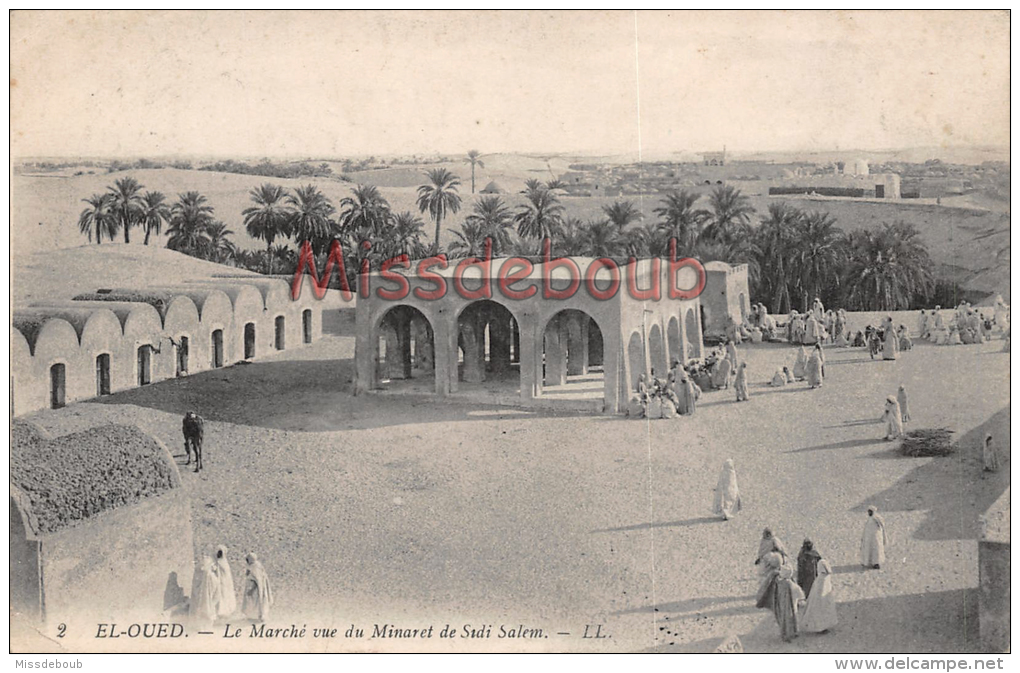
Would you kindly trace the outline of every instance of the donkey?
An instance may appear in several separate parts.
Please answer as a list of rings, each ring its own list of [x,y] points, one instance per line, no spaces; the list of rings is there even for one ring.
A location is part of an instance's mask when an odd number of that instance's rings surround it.
[[[194,450],[196,464],[194,472],[198,472],[203,468],[202,453],[202,445],[204,430],[204,419],[196,414],[192,411],[187,411],[182,422],[182,428],[187,459],[186,465],[191,464],[192,454]]]

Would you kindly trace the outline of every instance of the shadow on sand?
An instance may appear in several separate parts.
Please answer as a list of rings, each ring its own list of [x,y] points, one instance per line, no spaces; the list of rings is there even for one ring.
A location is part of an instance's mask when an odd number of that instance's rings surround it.
[[[827,634],[802,634],[789,643],[782,642],[773,615],[763,609],[761,620],[748,632],[737,634],[746,652],[823,653],[836,652],[879,653],[980,652],[978,625],[978,589],[959,589],[949,591],[884,597],[837,603],[839,624]],[[688,643],[670,644],[671,636],[662,631],[658,637],[660,644],[641,651],[652,653],[712,653],[728,634],[722,633],[716,636]],[[671,621],[682,631],[683,617]]]
[[[864,438],[862,439],[856,439],[846,440],[838,442],[785,451],[784,453],[799,453],[816,451],[846,449],[881,443],[881,438]]]
[[[979,533],[978,517],[982,515],[1009,485],[1010,438],[1009,433],[1010,407],[1007,406],[955,441],[957,452],[951,456],[940,458],[908,458],[900,456],[876,455],[872,457],[893,458],[918,461],[919,465],[888,488],[869,497],[853,510],[864,512],[868,506],[875,505],[882,511],[905,511],[928,510],[928,515],[915,531],[914,538],[925,540],[976,539]],[[982,473],[981,446],[986,433],[991,433],[995,438],[1002,465],[998,473]]]
[[[590,531],[591,534],[607,533],[614,532],[623,532],[663,528],[674,528],[716,523],[721,524],[728,523],[720,516],[708,516],[670,522],[645,523],[613,528],[598,529]]]
[[[263,360],[206,371],[119,392],[89,402],[111,405],[134,405],[180,415],[191,409],[209,421],[292,431],[325,432],[354,429],[367,429],[409,424],[485,421],[501,418],[526,419],[532,417],[574,417],[584,412],[521,409],[459,400],[454,404],[441,397],[389,395],[381,406],[380,396],[371,394],[354,395],[354,364],[352,359]]]

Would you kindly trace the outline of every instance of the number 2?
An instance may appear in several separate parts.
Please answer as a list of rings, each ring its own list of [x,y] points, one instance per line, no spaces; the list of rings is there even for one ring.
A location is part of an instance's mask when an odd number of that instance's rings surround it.
[[[57,637],[62,639],[65,635],[67,629],[66,624],[62,623],[58,625],[58,632]]]

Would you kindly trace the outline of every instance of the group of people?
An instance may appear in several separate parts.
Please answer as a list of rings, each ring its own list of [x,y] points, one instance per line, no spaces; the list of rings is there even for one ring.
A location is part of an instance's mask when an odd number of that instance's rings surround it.
[[[937,345],[960,345],[984,343],[992,338],[995,331],[999,330],[1008,341],[1009,336],[1009,308],[999,295],[997,299],[994,315],[990,317],[984,316],[967,302],[961,303],[955,310],[947,323],[941,307],[937,306],[930,313],[922,309],[918,324],[920,337]]]
[[[227,556],[227,549],[221,545],[215,549],[215,560],[207,555],[203,556],[199,571],[195,574],[190,610],[192,618],[205,625],[213,624],[218,620],[231,618],[236,611],[237,605],[232,571]],[[268,617],[273,598],[270,582],[266,570],[253,552],[246,555],[246,567],[242,590],[242,602],[241,611],[245,618],[261,623]]]
[[[766,527],[760,542],[755,563],[759,573],[759,586],[756,596],[756,608],[771,609],[779,626],[781,639],[788,643],[800,633],[826,633],[838,624],[835,595],[831,581],[832,567],[815,548],[811,540],[805,539],[794,566],[782,542]]]
[[[816,344],[809,355],[805,347],[801,346],[798,350],[792,373],[787,365],[775,372],[769,384],[774,387],[781,387],[799,381],[807,381],[811,389],[817,388],[822,385],[825,375],[825,356],[821,344]]]
[[[900,385],[895,396],[891,395],[886,398],[885,407],[882,419],[885,424],[886,430],[885,440],[889,441],[901,438],[904,433],[904,425],[910,418],[907,394],[904,385]]]
[[[637,418],[660,419],[671,419],[679,416],[694,415],[702,390],[676,359],[666,379],[656,378],[654,368],[650,375],[645,373],[639,375],[636,390],[636,395],[632,397],[629,411],[630,415]]]
[[[825,343],[831,339],[832,335],[843,332],[846,321],[845,313],[841,308],[839,311],[825,310],[820,298],[815,298],[811,309],[805,313],[800,313],[795,310],[791,310],[786,327],[786,339],[790,344],[812,345]]]

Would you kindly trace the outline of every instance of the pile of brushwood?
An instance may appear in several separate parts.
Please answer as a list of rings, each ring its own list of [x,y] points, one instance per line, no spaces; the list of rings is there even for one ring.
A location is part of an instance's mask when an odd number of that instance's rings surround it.
[[[953,454],[956,450],[951,441],[951,435],[953,431],[946,428],[935,428],[931,429],[921,429],[908,432],[903,438],[900,449],[902,455],[910,457],[941,457]]]

